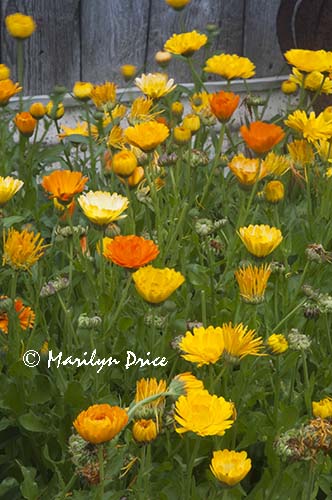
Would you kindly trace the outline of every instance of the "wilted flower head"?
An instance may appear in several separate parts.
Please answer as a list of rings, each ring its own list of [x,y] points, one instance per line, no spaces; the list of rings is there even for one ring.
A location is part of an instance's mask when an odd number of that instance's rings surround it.
[[[43,254],[45,249],[48,245],[44,245],[44,240],[41,238],[40,233],[34,234],[33,232],[26,230],[26,229],[20,232],[12,228],[7,232],[3,231],[3,256],[2,265],[8,265],[14,269],[20,270],[27,270],[40,259]]]
[[[176,86],[173,79],[168,80],[168,76],[166,74],[158,73],[151,73],[147,74],[142,74],[140,78],[136,78],[135,81],[136,86],[147,96],[153,99],[157,99],[171,92]]]
[[[264,295],[268,280],[271,274],[270,266],[266,264],[263,264],[259,267],[250,265],[246,267],[239,268],[235,273],[235,277],[238,283],[240,289],[240,293],[244,301],[249,303],[256,304],[264,301]]]
[[[213,452],[213,457],[211,461],[210,468],[213,474],[220,482],[229,486],[233,486],[241,481],[247,475],[251,468],[251,460],[247,456],[246,451],[238,452],[226,449]]]
[[[20,190],[24,184],[24,182],[18,179],[16,179],[10,176],[4,177],[0,177],[0,206],[3,206],[5,204]]]
[[[175,403],[175,412],[174,419],[180,425],[174,430],[180,434],[190,431],[195,433],[200,436],[224,435],[226,430],[231,427],[234,422],[234,404],[226,401],[223,397],[218,397],[215,395],[211,395],[205,390],[198,390],[194,391],[189,391],[187,395],[180,396]]]
[[[247,227],[241,227],[238,232],[239,236],[249,252],[254,255],[258,257],[264,257],[268,255],[274,251],[281,242],[283,238],[280,230],[274,227],[270,227],[269,225],[250,225]]]
[[[40,292],[40,297],[47,297],[53,295],[58,292],[66,288],[70,285],[70,281],[67,277],[63,276],[64,277],[59,277],[44,284]]]
[[[246,79],[252,77],[255,73],[255,66],[249,59],[245,57],[241,57],[235,54],[232,55],[228,54],[218,54],[220,55],[215,55],[208,59],[204,68],[204,72],[216,74],[221,76],[228,80],[236,78],[241,78]]]
[[[288,349],[288,342],[285,336],[281,334],[273,334],[268,337],[267,342],[268,347],[269,347],[273,354],[280,354],[284,352]]]
[[[298,329],[292,328],[287,337],[289,348],[298,351],[306,350],[310,349],[311,344],[311,340],[307,335],[299,333]]]
[[[185,33],[177,34],[173,34],[172,37],[167,40],[164,46],[164,50],[174,54],[182,55],[186,57],[190,57],[192,55],[207,43],[208,38],[205,34],[201,34],[194,30],[195,31]]]
[[[181,273],[169,268],[157,269],[150,265],[141,268],[132,275],[137,292],[148,302],[153,303],[158,303],[162,302],[168,298],[185,280]]]
[[[126,425],[128,421],[128,415],[126,411],[117,406],[111,406],[108,404],[98,404],[90,406],[87,410],[81,412],[77,417],[73,423],[73,425],[82,438],[91,443],[97,444],[109,441],[115,437]]]
[[[200,367],[206,364],[215,364],[220,358],[224,350],[224,339],[221,328],[209,326],[208,328],[201,327],[193,329],[193,333],[187,331],[178,344],[178,347],[182,352],[181,356],[188,361],[195,363]]]
[[[91,221],[98,225],[106,225],[116,220],[126,217],[126,215],[121,215],[127,208],[129,202],[127,198],[119,194],[100,191],[90,191],[87,193],[82,195],[78,198],[78,202],[87,218]]]
[[[308,260],[313,261],[319,263],[332,262],[332,253],[325,250],[322,244],[320,244],[314,243],[307,246],[305,253],[308,259]]]

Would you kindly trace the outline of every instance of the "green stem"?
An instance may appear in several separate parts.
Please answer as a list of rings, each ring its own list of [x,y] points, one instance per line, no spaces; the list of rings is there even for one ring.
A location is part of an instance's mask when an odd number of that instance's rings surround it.
[[[304,299],[283,318],[273,329],[273,331],[277,332],[281,326],[282,325],[299,309],[301,308],[306,301],[308,299]]]
[[[129,289],[132,279],[132,277],[130,273],[128,275],[127,282],[124,289],[123,290],[120,300],[116,309],[113,315],[112,316],[110,325],[105,335],[110,331],[113,325],[115,325],[117,319],[123,307],[123,306],[127,299]]]
[[[310,386],[308,370],[306,354],[304,350],[302,348],[301,350],[303,367],[304,377],[304,387],[305,385],[304,397],[307,410],[307,412],[310,418],[312,418],[312,411],[310,393]]]
[[[186,499],[188,500],[192,500],[193,496],[192,495],[192,475],[194,467],[194,463],[197,456],[200,444],[200,440],[196,437],[194,448],[192,452],[191,453],[187,469],[186,480],[187,478],[186,491]]]
[[[18,80],[19,84],[23,87],[23,80],[24,66],[23,47],[24,41],[19,39],[16,39],[17,43],[17,68]],[[19,111],[22,112],[23,110],[23,96],[21,91],[19,94]]]
[[[104,500],[104,484],[105,480],[104,461],[104,445],[100,444],[98,448],[98,452],[99,470],[99,483],[98,496],[98,500]]]
[[[226,123],[222,123],[222,125],[220,131],[219,137],[215,151],[215,155],[210,174],[204,188],[202,196],[200,201],[200,205],[203,205],[204,202],[206,197],[209,192],[210,187],[214,177],[215,171],[218,165],[220,155],[224,138],[226,127]]]
[[[206,329],[207,325],[207,321],[206,306],[206,295],[204,290],[201,290],[201,302],[202,320],[203,325]]]
[[[278,355],[277,354],[275,361],[275,374],[274,395],[274,413],[273,411],[274,417],[275,426],[277,429],[278,425],[278,412],[279,408],[280,388],[280,364]]]

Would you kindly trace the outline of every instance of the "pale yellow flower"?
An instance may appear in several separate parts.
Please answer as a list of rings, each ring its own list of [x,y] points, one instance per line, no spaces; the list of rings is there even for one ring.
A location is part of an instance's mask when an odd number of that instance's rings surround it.
[[[265,177],[268,173],[264,162],[260,161],[258,158],[246,158],[243,154],[239,154],[233,157],[228,166],[231,171],[236,177],[241,184],[246,185],[253,185],[256,181],[261,179]]]
[[[174,79],[169,79],[168,81],[168,76],[166,74],[158,73],[150,73],[148,74],[142,74],[140,78],[136,78],[135,81],[136,86],[147,96],[153,99],[157,99],[169,93],[175,89],[176,85],[174,85]]]
[[[292,142],[287,144],[287,148],[290,155],[295,164],[297,164],[303,167],[312,164],[314,161],[314,152],[312,146],[305,140],[295,140]]]
[[[82,195],[78,198],[78,202],[87,218],[94,223],[98,225],[106,225],[116,220],[126,217],[127,216],[121,214],[127,209],[129,202],[127,198],[119,194],[100,191],[90,191],[87,193]]]
[[[272,174],[276,176],[281,176],[285,174],[292,166],[292,159],[285,155],[279,155],[273,152],[269,152],[263,161],[264,167],[266,171],[266,174]],[[309,147],[308,143],[306,143]]]
[[[24,182],[18,179],[13,178],[13,177],[8,176],[6,177],[0,177],[0,206],[4,205],[5,204],[21,189],[24,184]]]

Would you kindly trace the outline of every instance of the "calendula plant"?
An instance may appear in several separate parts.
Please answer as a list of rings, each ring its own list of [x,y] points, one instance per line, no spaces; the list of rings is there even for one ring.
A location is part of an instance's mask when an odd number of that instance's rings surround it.
[[[67,89],[56,86],[45,103],[24,99],[23,52],[28,49],[24,40],[34,35],[36,24],[31,17],[17,13],[6,18],[6,29],[17,41],[18,77],[11,76],[11,68],[0,64],[0,223],[1,227],[0,358],[2,388],[0,402],[0,497],[4,499],[184,499],[292,498],[296,499],[331,498],[332,398],[330,363],[332,352],[332,267],[331,176],[332,113],[329,107],[318,112],[312,109],[318,95],[332,93],[331,51],[293,49],[284,54],[292,72],[281,88],[290,98],[279,116],[267,116],[265,100],[249,94],[242,103],[232,81],[249,80],[255,75],[255,62],[240,55],[211,50],[213,31],[185,30],[168,38],[155,58],[163,72],[142,72],[129,61],[118,69],[126,81],[136,86],[133,101],[123,99],[115,82],[75,82],[71,92],[80,114],[76,126],[69,125],[63,101]],[[189,67],[194,83],[189,89],[163,71],[173,57]],[[166,0],[166,4],[180,16],[191,0]],[[213,93],[207,81],[211,74],[220,78],[225,87]]]

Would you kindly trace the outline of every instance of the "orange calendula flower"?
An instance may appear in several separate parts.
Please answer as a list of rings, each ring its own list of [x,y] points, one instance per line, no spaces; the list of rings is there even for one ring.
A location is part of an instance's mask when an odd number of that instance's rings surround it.
[[[265,355],[259,352],[263,346],[263,341],[262,337],[255,337],[255,330],[248,330],[248,327],[243,325],[242,323],[234,325],[234,327],[231,322],[227,324],[223,324],[221,328],[224,342],[224,356],[228,361],[235,362],[248,355],[253,355],[260,356]]]
[[[19,13],[16,13],[9,15],[5,18],[5,22],[8,33],[15,38],[21,39],[25,39],[31,36],[34,32],[36,28],[36,24],[33,18],[30,16]]]
[[[198,367],[208,364],[215,364],[220,358],[224,350],[224,342],[221,328],[209,326],[208,328],[201,327],[193,329],[193,334],[188,330],[178,345],[182,352],[181,356],[188,361],[196,363]]]
[[[48,245],[44,245],[44,240],[41,238],[40,233],[34,234],[33,232],[26,230],[26,229],[20,232],[12,228],[6,233],[4,230],[3,237],[3,253],[2,266],[7,264],[14,269],[23,270],[27,270],[40,259],[43,254],[45,249]]]
[[[132,127],[128,127],[125,131],[124,135],[126,140],[131,144],[139,148],[145,152],[149,152],[153,150],[166,140],[169,135],[169,129],[163,124],[153,120],[148,122],[138,124]]]
[[[229,486],[233,486],[240,482],[247,475],[251,468],[251,460],[247,456],[246,451],[238,452],[226,449],[213,452],[213,457],[211,461],[210,468],[213,474],[220,482]]]
[[[135,80],[135,85],[147,96],[153,99],[158,99],[163,96],[171,92],[177,86],[174,83],[174,79],[168,79],[167,74],[157,73],[150,73],[148,74],[142,74],[140,78],[137,77]]]
[[[17,314],[20,326],[24,331],[29,328],[33,328],[34,323],[35,319],[35,314],[33,310],[29,307],[24,305],[21,299],[15,299],[14,303],[14,307]],[[9,319],[7,313],[1,311],[0,316],[0,329],[6,334],[8,334],[8,329]],[[7,297],[5,296],[0,296],[0,304],[1,300],[7,299]]]
[[[78,202],[87,218],[94,223],[98,225],[106,225],[116,220],[126,217],[127,216],[121,214],[127,209],[129,202],[127,198],[119,194],[99,191],[90,191],[87,193],[82,195],[78,198]]]
[[[189,4],[191,0],[165,0],[167,4],[175,10],[181,10],[188,4]]]
[[[150,419],[141,419],[136,421],[133,425],[132,432],[134,438],[136,442],[141,443],[148,443],[155,440],[158,435],[158,427],[154,420]]]
[[[190,32],[178,34],[173,34],[172,37],[167,40],[164,46],[164,50],[174,54],[183,55],[181,56],[190,57],[203,46],[207,43],[208,37],[204,34],[200,34],[195,30]]]
[[[137,292],[148,302],[153,303],[159,303],[165,301],[185,280],[181,273],[169,268],[157,269],[150,265],[141,268],[132,275]]]
[[[268,280],[271,274],[271,270],[269,265],[264,264],[259,267],[250,265],[246,267],[239,268],[235,273],[235,277],[240,289],[240,293],[244,301],[250,303],[257,304],[264,301],[264,296]]]
[[[241,227],[238,232],[239,236],[249,252],[257,257],[264,257],[268,255],[274,251],[281,242],[283,238],[282,234],[280,230],[274,227],[270,227],[269,225],[250,225],[247,227]]]
[[[249,59],[245,57],[241,57],[235,54],[232,55],[228,54],[218,54],[220,55],[215,55],[208,59],[205,66],[204,71],[208,73],[216,74],[221,76],[228,80],[236,78],[241,78],[246,79],[254,76],[255,72],[255,66]]]
[[[111,406],[108,404],[98,404],[90,406],[87,410],[81,412],[77,417],[73,423],[73,425],[80,436],[87,441],[94,444],[98,444],[112,440],[126,425],[128,421],[128,415],[125,410],[117,406]]]
[[[256,180],[259,180],[265,177],[268,173],[265,167],[264,162],[260,162],[258,158],[246,158],[242,153],[232,158],[228,166],[231,171],[236,177],[241,184],[248,186],[255,184]]]
[[[49,175],[43,177],[41,184],[45,191],[50,192],[50,198],[56,198],[58,201],[67,203],[71,201],[74,195],[82,192],[89,177],[83,176],[82,172],[74,172],[67,170],[55,170]]]
[[[215,395],[211,395],[205,390],[199,390],[195,391],[189,391],[187,395],[183,395],[178,398],[175,404],[175,413],[174,418],[179,425],[175,430],[180,434],[190,431],[195,433],[200,436],[220,435],[224,435],[226,430],[230,428],[234,422],[234,404],[226,401],[223,397],[218,397]]]
[[[24,182],[18,179],[16,179],[10,176],[4,177],[0,177],[0,206],[3,206],[5,204],[20,190],[24,184]]]
[[[284,138],[285,134],[281,127],[277,125],[259,121],[249,123],[249,127],[242,125],[240,129],[240,132],[244,140],[248,147],[258,154],[266,153],[282,140]]]
[[[14,83],[12,80],[8,79],[3,79],[5,80],[0,80],[0,106],[5,106],[14,95],[22,91],[22,87],[20,87],[18,83]]]
[[[93,102],[98,109],[102,109],[106,108],[111,109],[115,106],[116,100],[116,89],[117,87],[115,83],[106,81],[104,84],[94,86],[90,93],[90,96]]]
[[[14,122],[16,126],[21,134],[27,137],[31,137],[33,135],[35,128],[37,124],[37,120],[32,116],[30,112],[20,112],[22,113],[17,113],[14,119]]]
[[[240,97],[232,92],[219,91],[221,92],[211,94],[209,98],[211,110],[212,112],[220,122],[226,122],[230,119],[237,107],[239,103]]]
[[[135,235],[123,236],[116,236],[116,237],[104,245],[103,252],[105,258],[122,267],[134,269],[144,266],[153,260],[158,256],[159,252],[158,246],[154,242]]]

